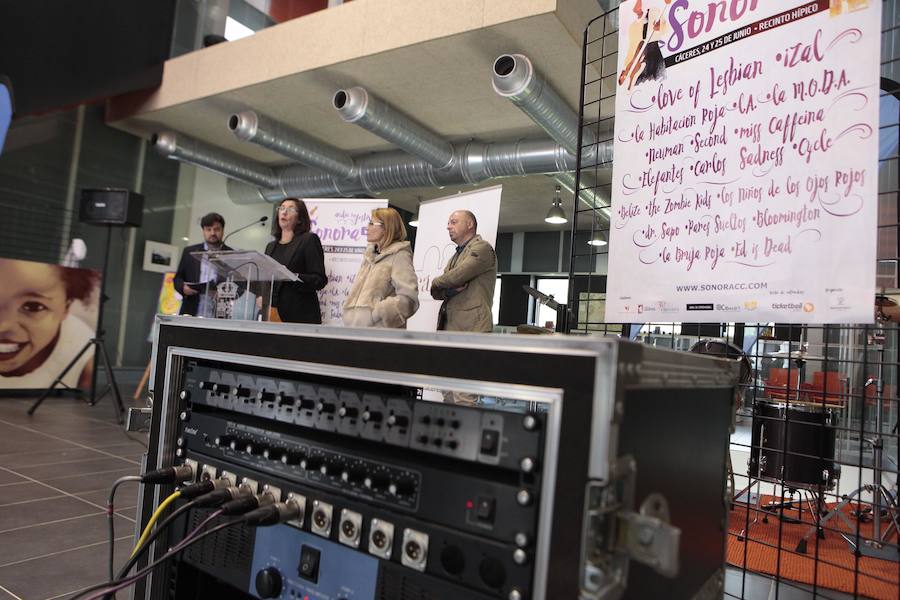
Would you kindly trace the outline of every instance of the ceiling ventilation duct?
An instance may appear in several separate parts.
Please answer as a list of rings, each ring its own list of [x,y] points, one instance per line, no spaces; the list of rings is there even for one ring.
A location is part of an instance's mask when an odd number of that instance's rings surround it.
[[[494,61],[492,76],[492,86],[497,94],[507,98],[524,112],[552,138],[572,154],[577,154],[579,121],[578,116],[536,70],[528,57],[521,54],[503,54]],[[598,143],[594,133],[586,128],[582,142],[584,146],[582,165],[595,164],[601,164],[612,161],[612,143]]]
[[[184,136],[165,132],[154,135],[154,139],[173,140],[170,144],[155,144],[158,151],[165,155],[208,168],[240,181],[228,184],[229,195],[236,203],[276,202],[286,197],[348,197],[360,194],[378,194],[385,191],[416,187],[443,187],[449,185],[476,184],[493,178],[567,172],[575,170],[575,157],[551,140],[520,140],[487,144],[474,141],[455,147],[453,165],[447,169],[437,169],[423,160],[399,151],[380,152],[356,159],[354,175],[349,178],[341,178],[313,169],[296,165],[271,169],[247,159],[235,157],[235,164],[226,164],[221,157],[225,152],[216,150],[207,155]],[[247,177],[248,171],[272,173],[272,180],[263,186]],[[190,154],[182,151],[183,146],[192,148]]]
[[[250,203],[263,201],[276,202],[285,197],[334,197],[361,194],[375,195],[389,190],[419,187],[443,187],[449,185],[477,184],[492,178],[538,174],[551,174],[574,169],[575,158],[551,140],[516,140],[518,141],[487,144],[472,141],[455,149],[454,165],[448,169],[436,169],[423,160],[399,151],[383,152],[365,156],[356,160],[357,169],[354,178],[341,179],[309,168],[291,166],[277,170],[279,184],[266,189],[258,189],[235,182],[228,185],[229,196],[235,203]]]
[[[232,153],[205,144],[197,140],[171,132],[162,132],[151,135],[150,144],[163,156],[203,167],[243,182],[262,187],[269,188],[277,186],[279,179],[274,170],[266,166]]]
[[[308,136],[282,123],[259,114],[252,110],[247,110],[231,115],[227,125],[238,139],[256,144],[308,166],[316,168],[341,178],[351,177],[355,163],[349,155],[342,151]]]
[[[345,121],[357,124],[398,146],[403,151],[387,151],[344,160],[335,160],[340,152],[276,122],[263,118],[250,110],[232,116],[228,124],[240,139],[247,139],[307,164],[318,166],[321,170],[294,165],[273,169],[240,158],[241,163],[273,174],[275,180],[262,184],[244,177],[233,177],[248,184],[229,181],[228,192],[233,201],[243,203],[266,201],[276,202],[286,197],[332,197],[379,193],[397,189],[475,184],[494,178],[540,174],[563,174],[559,182],[572,191],[575,177],[567,173],[576,170],[576,158],[578,119],[560,97],[535,72],[529,60],[521,55],[503,55],[495,61],[495,89],[513,100],[555,139],[528,140],[488,143],[474,141],[454,146],[359,87],[340,90],[333,96],[333,105]],[[190,161],[232,177],[235,170],[217,160],[205,160],[201,152],[194,152]],[[591,190],[582,190],[579,197],[590,206],[597,206],[597,198]],[[612,143],[603,142],[594,146],[611,161]],[[178,158],[176,145],[172,145],[172,156]]]
[[[360,126],[412,155],[422,159],[432,166],[441,169],[451,166],[454,159],[454,148],[449,142],[412,120],[361,87],[358,86],[339,90],[333,96],[333,105],[343,120]]]
[[[582,188],[578,195],[580,200],[589,208],[596,209],[596,213],[598,217],[605,226],[608,226],[610,219],[609,201],[604,199],[595,189],[583,187],[589,182],[582,181]],[[555,180],[565,189],[573,194],[575,193],[576,181],[574,172],[565,172],[555,175]],[[575,216],[577,218],[577,212]]]

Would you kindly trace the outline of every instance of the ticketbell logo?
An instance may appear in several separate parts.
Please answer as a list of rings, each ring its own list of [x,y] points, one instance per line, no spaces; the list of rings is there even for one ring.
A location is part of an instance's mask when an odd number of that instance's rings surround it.
[[[798,311],[802,309],[803,305],[799,303],[773,303],[772,308],[776,310],[787,310]]]

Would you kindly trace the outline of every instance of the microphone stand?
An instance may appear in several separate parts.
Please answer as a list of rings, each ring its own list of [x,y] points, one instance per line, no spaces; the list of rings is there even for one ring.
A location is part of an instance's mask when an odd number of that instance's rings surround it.
[[[261,224],[264,225],[268,219],[268,216],[264,216],[252,222],[235,230],[228,234],[224,237],[222,242],[223,246],[230,237],[236,234],[257,224]]]

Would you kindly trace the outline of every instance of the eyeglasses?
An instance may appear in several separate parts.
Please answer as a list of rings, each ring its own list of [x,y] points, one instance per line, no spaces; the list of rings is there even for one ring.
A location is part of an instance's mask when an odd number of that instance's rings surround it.
[[[368,224],[368,226],[383,226],[383,223],[381,222],[377,222],[369,221]]]
[[[291,206],[282,206],[277,209],[279,213],[291,214],[295,214],[299,212],[298,211],[295,207]]]

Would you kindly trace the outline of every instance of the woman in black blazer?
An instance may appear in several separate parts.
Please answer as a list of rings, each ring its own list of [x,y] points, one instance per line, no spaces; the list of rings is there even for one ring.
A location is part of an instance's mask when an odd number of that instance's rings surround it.
[[[301,277],[302,282],[283,282],[275,284],[272,305],[277,308],[280,319],[286,322],[309,323],[321,324],[321,315],[317,291],[323,289],[327,282],[324,264],[324,254],[321,242],[318,236],[310,231],[311,223],[306,205],[298,198],[285,198],[279,206],[277,217],[273,226],[273,234],[276,240],[267,245],[265,253]]]

